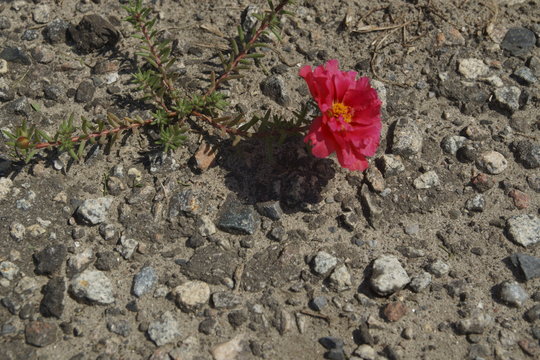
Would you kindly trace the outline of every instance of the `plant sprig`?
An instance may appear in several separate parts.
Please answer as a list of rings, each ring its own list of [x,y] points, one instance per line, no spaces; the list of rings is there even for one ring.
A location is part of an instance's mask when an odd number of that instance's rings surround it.
[[[225,83],[243,77],[242,72],[249,70],[253,64],[266,55],[257,50],[270,46],[260,38],[273,34],[280,41],[280,20],[282,16],[293,15],[284,9],[291,4],[292,0],[281,0],[276,6],[271,0],[267,0],[269,8],[262,14],[256,14],[257,23],[248,30],[238,26],[236,36],[230,39],[230,50],[227,55],[220,53],[218,55],[222,61],[223,71],[218,74],[210,72],[210,85],[203,94],[183,94],[174,86],[178,76],[174,69],[175,60],[170,40],[158,40],[157,17],[152,16],[152,9],[143,5],[143,0],[133,0],[124,8],[128,14],[125,20],[133,25],[137,32],[133,36],[141,41],[140,49],[136,53],[146,63],[133,76],[133,80],[144,94],[144,98],[153,102],[155,110],[152,114],[152,118],[147,120],[125,117],[121,119],[113,114],[108,114],[107,119],[93,122],[82,117],[80,127],[75,123],[73,114],[63,120],[55,134],[51,136],[33,126],[29,127],[26,121],[12,133],[8,131],[3,132],[8,138],[8,143],[14,150],[14,155],[28,162],[42,149],[55,148],[62,152],[66,152],[75,160],[81,159],[88,144],[113,144],[124,131],[133,131],[146,126],[155,126],[159,134],[156,144],[162,146],[164,151],[172,151],[183,145],[189,131],[186,121],[188,117],[200,120],[234,137],[234,143],[244,138],[259,137],[279,143],[287,136],[306,129],[305,111],[295,114],[294,118],[289,120],[281,116],[273,115],[268,111],[264,116],[254,116],[247,122],[243,115],[220,117],[220,113],[229,105],[224,94],[218,91]]]

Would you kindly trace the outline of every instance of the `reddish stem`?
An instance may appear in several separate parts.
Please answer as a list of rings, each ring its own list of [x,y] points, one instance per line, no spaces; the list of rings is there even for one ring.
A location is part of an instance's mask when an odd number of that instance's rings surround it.
[[[71,138],[70,141],[74,143],[82,140],[104,136],[126,130],[130,130],[136,128],[152,123],[155,120],[147,120],[142,123],[135,123],[128,126],[122,126],[117,128],[105,130],[98,132],[82,136],[76,136]],[[62,142],[58,141],[56,142],[46,142],[34,144],[32,148],[39,149],[50,147],[62,145]]]

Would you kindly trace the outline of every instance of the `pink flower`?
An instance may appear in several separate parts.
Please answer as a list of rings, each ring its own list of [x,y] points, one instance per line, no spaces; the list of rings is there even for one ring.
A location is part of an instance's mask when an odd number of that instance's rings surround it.
[[[371,86],[367,77],[356,78],[357,73],[353,71],[345,72],[339,70],[338,60],[330,60],[323,66],[318,66],[313,71],[310,65],[300,68],[299,75],[304,78],[313,97],[317,102],[322,115],[314,119],[304,140],[312,146],[312,154],[317,157],[324,158],[335,152],[341,166],[353,170],[363,171],[369,166],[365,156],[374,156],[379,145],[381,126],[380,111],[381,103],[376,92]]]

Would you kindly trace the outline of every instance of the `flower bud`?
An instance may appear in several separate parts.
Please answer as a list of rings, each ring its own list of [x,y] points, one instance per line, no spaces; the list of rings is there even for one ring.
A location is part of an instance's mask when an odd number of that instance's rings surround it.
[[[30,146],[30,141],[27,137],[21,136],[16,141],[17,148],[18,147],[24,149],[28,149]]]

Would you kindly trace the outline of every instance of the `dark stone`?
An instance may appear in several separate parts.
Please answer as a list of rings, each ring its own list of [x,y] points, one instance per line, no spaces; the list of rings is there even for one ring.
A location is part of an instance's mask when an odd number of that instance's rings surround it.
[[[98,252],[96,255],[96,260],[94,265],[98,270],[105,271],[109,271],[114,269],[118,267],[120,262],[117,254],[111,251],[105,251],[103,252]]]
[[[219,291],[221,292],[216,292],[212,294],[211,298],[214,308],[219,309],[230,309],[238,306],[242,304],[242,298],[235,294],[230,292],[224,291]]]
[[[279,201],[268,201],[266,202],[257,203],[256,206],[257,211],[263,216],[267,217],[273,220],[278,220],[282,217],[283,213],[283,209],[282,211]]]
[[[31,41],[36,39],[40,36],[39,35],[38,31],[32,29],[28,29],[24,31],[22,36],[21,37],[22,40],[27,41]]]
[[[61,318],[64,308],[64,298],[66,289],[66,285],[64,279],[60,277],[55,277],[48,282],[45,286],[43,290],[44,295],[41,302],[40,307],[40,311],[43,316],[48,317],[52,317]]]
[[[93,98],[96,89],[92,82],[92,81],[87,80],[80,83],[76,91],[75,97],[75,101],[79,103],[86,103],[90,102]]]
[[[523,273],[527,281],[535,278],[540,277],[540,258],[535,257],[527,254],[515,253],[509,258],[515,267],[519,267]]]
[[[200,196],[194,193],[192,190],[188,189],[189,190],[184,190],[174,194],[171,198],[169,204],[169,209],[168,214],[169,220],[180,215],[186,215],[188,216],[193,215],[201,211],[201,204],[199,200]]]
[[[4,323],[0,328],[0,336],[4,336],[14,334],[16,331],[17,333],[17,328],[13,325],[9,323]]]
[[[353,334],[356,343],[361,345],[364,344],[373,345],[375,344],[375,340],[370,332],[370,330],[368,326],[365,322],[362,322],[359,327]]]
[[[328,336],[327,337],[323,337],[319,339],[319,343],[327,349],[342,349],[344,345],[344,340],[338,337]]]
[[[320,311],[326,307],[328,303],[326,297],[322,296],[317,296],[313,298],[309,303],[310,308],[311,308],[316,311]]]
[[[284,245],[275,244],[270,246],[254,255],[247,263],[245,267],[242,282],[244,290],[256,292],[271,286],[278,287],[292,280],[297,279],[303,264],[303,260],[297,245],[294,242]]]
[[[121,336],[125,337],[129,336],[131,329],[131,328],[128,321],[122,319],[120,320],[109,320],[107,324],[107,329],[111,332]]]
[[[48,42],[52,44],[65,43],[66,41],[66,36],[67,30],[69,26],[69,22],[62,19],[55,19],[48,24],[45,28],[44,35]]]
[[[34,254],[34,258],[36,266],[35,272],[39,275],[50,275],[59,271],[65,259],[67,251],[65,246],[62,244],[57,244],[48,246],[44,249],[38,253]]]
[[[10,28],[11,27],[11,23],[8,16],[6,16],[2,15],[1,17],[0,15],[0,30],[5,30]]]
[[[38,347],[44,347],[52,344],[56,342],[56,337],[57,329],[56,324],[42,321],[33,321],[26,325],[25,330],[25,334],[26,342],[31,345]]]
[[[1,302],[2,304],[11,314],[16,315],[19,311],[23,305],[23,301],[22,297],[18,294],[14,293],[11,293],[7,296],[2,298]]]
[[[535,305],[527,311],[524,315],[525,319],[530,322],[534,322],[539,319],[540,319],[540,304],[536,304],[538,305]]]
[[[252,235],[259,228],[260,220],[258,215],[252,206],[244,205],[232,194],[229,195],[223,204],[221,208],[217,223],[217,226],[224,231],[233,234],[243,234]]]
[[[20,47],[14,47],[6,46],[0,54],[0,58],[5,60],[9,62],[16,63],[24,65],[31,65],[31,57],[27,54],[25,50]]]
[[[191,236],[190,236],[186,242],[186,245],[187,247],[195,249],[200,247],[205,244],[206,240],[204,237],[199,234],[195,234]]]
[[[347,358],[344,353],[343,349],[332,349],[325,353],[324,356],[325,359],[334,360],[346,360]]]
[[[264,95],[270,98],[280,105],[283,106],[288,106],[290,103],[290,97],[287,95],[285,83],[282,78],[278,75],[272,75],[264,80],[260,85],[261,91]]]
[[[512,143],[512,147],[517,162],[522,164],[525,168],[530,169],[534,169],[540,167],[540,144],[532,142],[528,140],[523,140]]]
[[[83,17],[77,26],[69,25],[68,34],[75,44],[78,50],[85,54],[97,50],[114,47],[120,38],[119,32],[109,22],[99,15],[91,14]]]
[[[198,328],[199,332],[200,332],[206,335],[209,335],[215,332],[215,329],[218,323],[216,322],[218,321],[213,318],[207,318],[200,323]]]
[[[232,277],[238,262],[238,258],[236,252],[224,250],[222,247],[215,245],[210,245],[205,247],[196,249],[195,252],[188,262],[179,265],[181,266],[181,272],[193,280],[200,280],[212,284],[221,284],[223,279]]]
[[[228,320],[231,325],[235,328],[239,327],[246,322],[248,318],[246,312],[243,310],[232,310],[228,315]]]
[[[65,91],[60,86],[53,84],[46,84],[43,89],[45,98],[50,100],[57,101],[62,97]]]
[[[501,44],[501,48],[510,52],[514,56],[524,56],[531,52],[535,45],[536,41],[535,34],[531,31],[527,29],[523,28],[510,28],[505,35]]]

